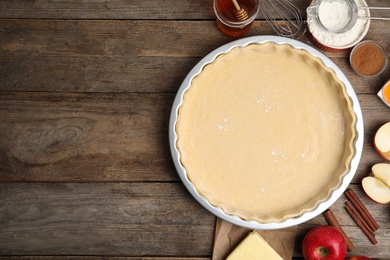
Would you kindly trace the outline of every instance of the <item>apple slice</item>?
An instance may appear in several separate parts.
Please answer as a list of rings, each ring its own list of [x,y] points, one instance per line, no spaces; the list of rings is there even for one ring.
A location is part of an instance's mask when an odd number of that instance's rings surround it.
[[[375,164],[372,168],[372,173],[375,177],[379,179],[385,184],[389,187],[390,187],[390,164],[386,163],[377,163],[379,164]]]
[[[362,179],[362,186],[364,190],[368,197],[377,203],[381,204],[385,204],[390,202],[390,164],[382,163],[378,163],[373,166],[371,175]]]
[[[377,131],[374,138],[374,146],[377,152],[384,158],[388,160],[390,160],[390,122],[388,122],[380,127]]]

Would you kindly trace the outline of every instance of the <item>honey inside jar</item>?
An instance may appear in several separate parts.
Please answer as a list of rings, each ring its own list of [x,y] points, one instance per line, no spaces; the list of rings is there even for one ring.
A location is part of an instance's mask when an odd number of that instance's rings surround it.
[[[234,21],[236,20],[235,13],[237,12],[235,7],[232,1],[230,0],[221,0],[217,1],[217,6],[223,16],[227,19]],[[248,13],[251,13],[255,11],[256,5],[255,1],[253,0],[242,0],[238,2],[240,6],[240,7],[245,9]]]
[[[214,0],[214,9],[217,16],[216,22],[219,29],[225,34],[229,36],[240,36],[248,32],[251,27],[257,13],[259,7],[259,3],[255,0],[241,0],[237,1],[240,7],[245,10],[250,17],[242,21],[237,19],[236,15],[237,11],[232,1],[233,0]]]

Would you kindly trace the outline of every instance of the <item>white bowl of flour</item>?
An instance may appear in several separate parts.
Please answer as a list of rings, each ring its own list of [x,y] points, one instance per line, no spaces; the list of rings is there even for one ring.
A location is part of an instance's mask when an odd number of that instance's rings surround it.
[[[351,48],[361,41],[367,34],[370,24],[370,19],[358,19],[353,27],[349,31],[342,33],[335,33],[325,30],[319,23],[318,18],[308,15],[307,18],[308,35],[313,44],[325,51],[337,51]],[[340,11],[340,7],[336,0],[335,2],[330,2],[326,5],[321,5],[322,11],[331,15],[324,16],[320,19],[326,23],[330,24],[336,21],[340,24],[342,24],[345,18],[337,15]],[[369,9],[359,9],[358,14],[360,16],[370,17]],[[366,0],[355,0],[357,6],[367,6]],[[317,6],[317,0],[313,0],[310,6]]]

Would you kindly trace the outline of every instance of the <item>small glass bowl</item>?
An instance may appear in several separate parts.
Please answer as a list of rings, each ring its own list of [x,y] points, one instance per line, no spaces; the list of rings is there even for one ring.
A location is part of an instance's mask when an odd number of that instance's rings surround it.
[[[366,40],[357,44],[352,50],[350,54],[350,64],[353,70],[359,75],[365,77],[372,77],[377,76],[383,72],[387,66],[387,53],[385,49],[381,45],[374,41],[370,40]],[[378,55],[381,55],[383,59],[383,63],[381,65],[373,66],[374,64],[369,65],[371,66],[366,66],[367,71],[364,71],[364,69],[359,69],[359,65],[363,66],[367,63],[378,61],[379,58]],[[371,50],[375,50],[375,55],[370,55],[365,51],[368,51],[367,48],[370,48],[371,45]]]

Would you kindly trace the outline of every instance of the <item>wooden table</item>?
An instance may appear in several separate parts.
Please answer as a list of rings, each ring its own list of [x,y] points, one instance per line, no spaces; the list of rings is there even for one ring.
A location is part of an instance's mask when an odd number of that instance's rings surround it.
[[[216,218],[197,203],[186,190],[174,169],[168,145],[168,122],[173,99],[184,77],[199,60],[214,49],[235,39],[223,35],[216,27],[211,1],[140,0],[45,1],[12,1],[0,1],[0,255],[5,256],[33,256],[32,259],[43,257],[84,256],[88,258],[126,257],[138,259],[144,256],[161,258],[211,259]],[[377,155],[372,146],[373,136],[377,128],[390,120],[390,109],[375,95],[390,76],[389,66],[379,77],[363,78],[353,73],[348,62],[349,50],[336,53],[325,53],[341,68],[353,85],[363,110],[365,135],[364,150],[360,165],[351,185],[381,226],[377,233],[378,245],[372,245],[344,210],[345,197],[341,197],[331,208],[356,247],[354,254],[363,254],[373,257],[390,257],[390,205],[373,204],[362,192],[360,182],[374,164],[386,161]],[[380,42],[390,54],[390,22],[373,21],[366,38]],[[327,223],[321,214],[309,222],[299,225],[294,254],[299,258],[302,236],[312,227]],[[247,36],[275,34],[271,28],[259,15]],[[390,6],[388,0],[367,0],[371,6]],[[311,0],[293,0],[304,11]],[[311,44],[305,35],[300,41]]]

